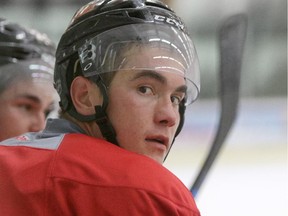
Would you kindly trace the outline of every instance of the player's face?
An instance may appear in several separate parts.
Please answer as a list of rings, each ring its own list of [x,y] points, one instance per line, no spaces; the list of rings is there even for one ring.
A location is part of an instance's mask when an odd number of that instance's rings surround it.
[[[179,109],[179,103],[185,96],[185,91],[186,87],[183,77],[170,73],[150,71],[142,71],[138,72],[132,71],[117,72],[111,84],[109,94],[109,104],[107,112],[112,124],[116,131],[119,145],[125,149],[141,154],[145,155],[154,159],[160,163],[162,163],[171,145],[180,120]]]
[[[116,132],[119,145],[125,149],[150,157],[160,163],[162,163],[171,146],[180,121],[179,104],[185,97],[187,87],[182,73],[165,72],[163,69],[175,69],[179,68],[179,61],[176,61],[176,57],[171,56],[169,52],[156,47],[150,48],[146,49],[140,49],[139,55],[127,55],[126,61],[124,67],[135,65],[140,66],[137,70],[133,69],[117,71],[109,87],[109,104],[107,110],[108,116]],[[140,70],[139,68],[147,68]]]
[[[46,117],[51,111],[53,109],[55,97],[56,95],[51,82],[26,82],[22,81],[10,86],[0,95],[0,137],[0,141],[12,137],[17,136],[23,133],[40,131],[44,128],[45,124]]]

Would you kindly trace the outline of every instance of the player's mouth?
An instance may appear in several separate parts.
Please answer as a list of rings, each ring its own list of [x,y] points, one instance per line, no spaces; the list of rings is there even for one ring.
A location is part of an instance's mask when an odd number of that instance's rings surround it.
[[[169,147],[168,146],[168,138],[163,136],[151,136],[149,137],[148,137],[144,140],[151,143],[153,143],[160,144],[166,147],[165,148]]]

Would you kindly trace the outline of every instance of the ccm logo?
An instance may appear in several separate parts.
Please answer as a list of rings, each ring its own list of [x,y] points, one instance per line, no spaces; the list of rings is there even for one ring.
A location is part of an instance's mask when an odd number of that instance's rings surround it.
[[[179,23],[176,19],[165,17],[166,16],[156,15],[155,13],[154,18],[156,21],[165,22],[172,25],[176,26],[180,29],[182,30],[184,29],[184,25],[180,22]]]

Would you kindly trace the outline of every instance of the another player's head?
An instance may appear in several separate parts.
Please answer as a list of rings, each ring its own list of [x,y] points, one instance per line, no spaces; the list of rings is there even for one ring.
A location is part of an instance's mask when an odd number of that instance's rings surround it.
[[[6,139],[26,132],[43,130],[46,117],[54,108],[57,97],[57,93],[53,87],[53,71],[55,60],[55,46],[47,36],[33,29],[24,28],[18,24],[14,23],[0,17],[0,105],[0,140]]]
[[[185,107],[193,102],[197,98],[200,88],[198,57],[192,41],[188,34],[185,26],[179,17],[161,1],[155,0],[95,0],[84,6],[74,15],[70,24],[60,41],[56,53],[55,78],[54,82],[61,99],[60,104],[63,117],[73,120],[85,130],[91,136],[103,138],[125,149],[148,156],[162,163],[169,151],[176,137],[183,127]]]

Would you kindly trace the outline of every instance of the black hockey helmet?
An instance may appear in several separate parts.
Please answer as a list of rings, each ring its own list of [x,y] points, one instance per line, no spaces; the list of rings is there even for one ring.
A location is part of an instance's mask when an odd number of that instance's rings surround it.
[[[79,120],[84,121],[89,121],[96,120],[104,137],[111,142],[116,143],[115,134],[106,114],[106,108],[108,104],[108,99],[106,90],[107,86],[103,81],[102,77],[105,73],[128,69],[139,70],[154,70],[165,71],[177,74],[185,78],[188,87],[186,100],[180,106],[180,111],[181,120],[176,135],[181,131],[184,121],[185,106],[193,102],[197,98],[200,88],[200,74],[197,54],[192,41],[187,32],[187,30],[180,18],[166,5],[160,1],[156,0],[96,0],[87,4],[77,11],[73,17],[70,24],[60,40],[56,53],[56,61],[54,79],[56,88],[60,96],[61,100],[60,105],[63,111],[67,111],[70,115]],[[73,105],[69,92],[70,86],[73,79],[79,74],[93,80],[99,87],[102,92],[104,100],[102,106],[96,107],[96,116],[85,116],[78,114]],[[165,56],[165,60],[177,61],[177,68],[153,63],[151,65],[127,64],[123,64],[126,56],[123,56],[122,52],[125,46],[139,43],[167,50],[173,54],[172,58]],[[157,58],[152,54],[151,58]]]
[[[40,59],[48,63],[53,70],[55,58],[54,57],[56,49],[54,43],[48,38],[46,34],[41,33],[36,30],[32,29],[25,28],[16,23],[11,22],[3,18],[0,18],[0,67],[7,64],[12,63],[16,63],[19,61],[23,60]]]

